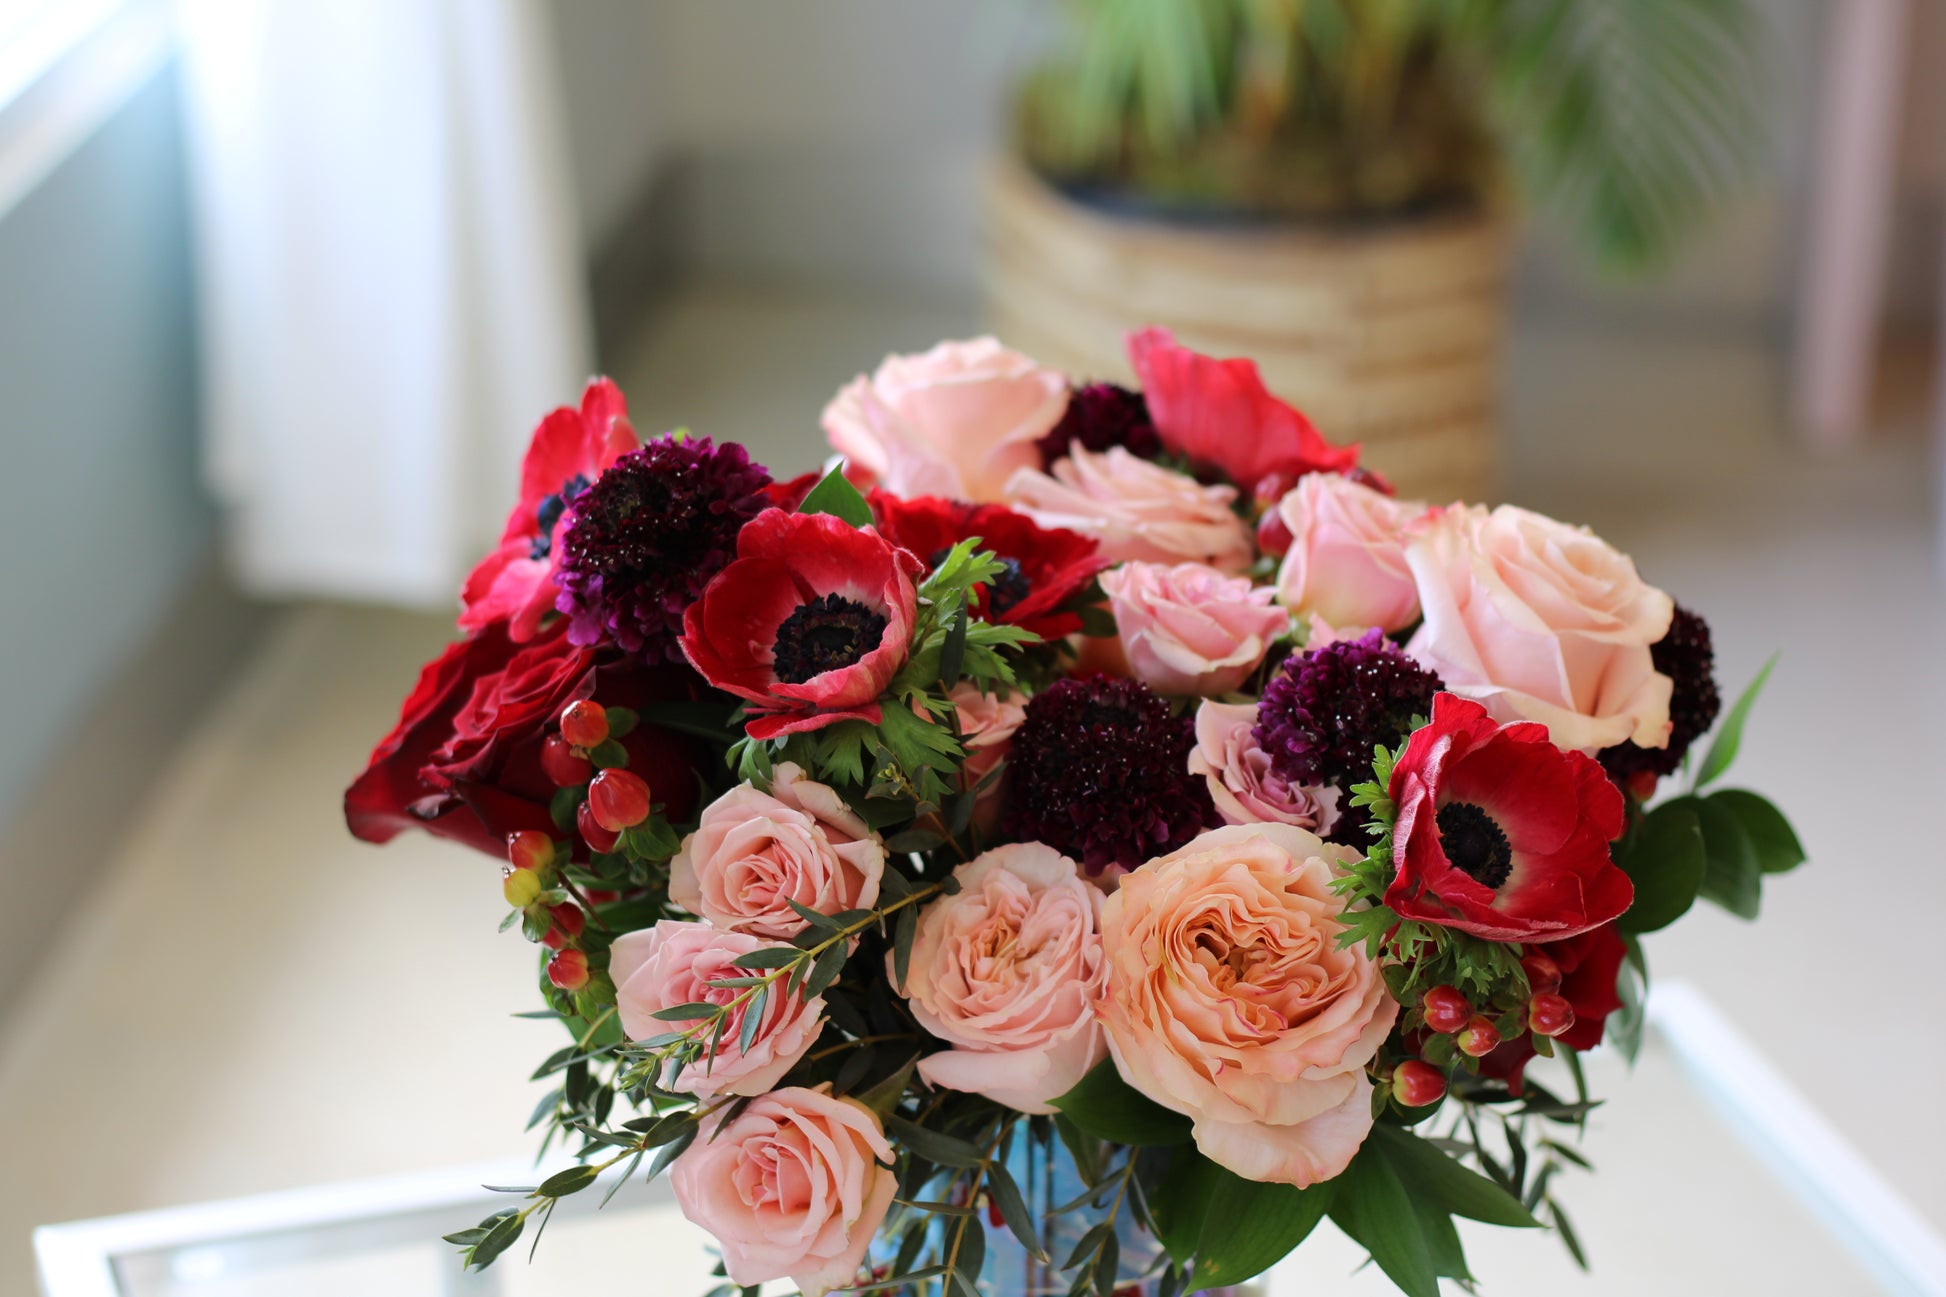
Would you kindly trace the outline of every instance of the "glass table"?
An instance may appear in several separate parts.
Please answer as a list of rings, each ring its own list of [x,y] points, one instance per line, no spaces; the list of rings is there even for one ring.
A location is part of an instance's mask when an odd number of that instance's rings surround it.
[[[1612,1101],[1592,1115],[1581,1148],[1598,1169],[1556,1182],[1593,1268],[1583,1277],[1555,1238],[1461,1223],[1471,1269],[1491,1297],[1575,1294],[1895,1294],[1946,1297],[1946,1243],[1744,1039],[1713,1005],[1687,985],[1658,985],[1649,1008],[1650,1031],[1634,1069],[1606,1050],[1587,1056],[1590,1089]],[[488,1297],[535,1297],[583,1290],[675,1297],[699,1297],[716,1283],[707,1236],[681,1218],[664,1184],[631,1183],[600,1211],[598,1190],[565,1199],[530,1265],[526,1238],[484,1274],[464,1274],[439,1235],[469,1226],[510,1199],[484,1191],[483,1183],[537,1183],[536,1168],[524,1164],[468,1167],[43,1227],[35,1237],[44,1297]],[[1351,1297],[1395,1291],[1328,1223],[1257,1285],[1266,1297]]]

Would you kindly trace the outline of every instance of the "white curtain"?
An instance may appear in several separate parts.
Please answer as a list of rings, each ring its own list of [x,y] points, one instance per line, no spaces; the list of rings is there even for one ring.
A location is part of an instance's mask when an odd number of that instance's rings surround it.
[[[538,0],[182,0],[183,73],[201,294],[207,472],[228,517],[228,548],[239,580],[258,594],[334,596],[449,607],[469,563],[497,537],[529,429],[548,408],[575,400],[590,366],[588,314],[550,26]]]

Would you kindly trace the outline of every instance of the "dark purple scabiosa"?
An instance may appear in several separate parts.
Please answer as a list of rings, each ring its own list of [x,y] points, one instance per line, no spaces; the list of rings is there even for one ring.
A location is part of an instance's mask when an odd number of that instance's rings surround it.
[[[1189,773],[1188,756],[1195,743],[1193,720],[1173,714],[1166,700],[1135,679],[1094,676],[1059,680],[1031,699],[1012,741],[1004,828],[1010,838],[1043,842],[1080,861],[1089,874],[1119,873],[1178,847],[1218,821],[1204,780]]]
[[[1378,746],[1395,747],[1411,732],[1414,718],[1430,716],[1433,697],[1444,687],[1438,676],[1415,662],[1375,628],[1359,639],[1337,641],[1292,657],[1262,691],[1254,736],[1278,773],[1293,784],[1336,786],[1340,791],[1340,815],[1329,837],[1363,847],[1369,843],[1366,811],[1349,803],[1353,786],[1373,779],[1373,750]]]
[[[610,636],[623,650],[648,661],[683,660],[678,644],[685,612],[712,578],[735,558],[737,537],[742,526],[765,508],[769,475],[736,443],[713,444],[710,439],[664,436],[620,457],[572,502],[561,536],[555,608],[570,617],[569,640],[587,646]]]
[[[1668,633],[1650,649],[1654,669],[1673,680],[1670,710],[1672,731],[1666,748],[1642,748],[1627,742],[1601,750],[1597,757],[1613,779],[1624,787],[1645,782],[1644,776],[1666,777],[1678,770],[1689,747],[1711,727],[1720,712],[1721,700],[1713,672],[1714,658],[1711,633],[1703,617],[1677,604]]]
[[[1095,383],[1073,388],[1063,417],[1038,443],[1045,469],[1068,454],[1076,443],[1091,452],[1100,453],[1119,445],[1140,458],[1153,459],[1162,454],[1162,445],[1141,393],[1110,383]]]

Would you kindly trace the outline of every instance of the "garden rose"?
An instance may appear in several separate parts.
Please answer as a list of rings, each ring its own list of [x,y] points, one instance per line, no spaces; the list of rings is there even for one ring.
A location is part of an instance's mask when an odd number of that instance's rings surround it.
[[[1654,669],[1650,648],[1668,632],[1674,611],[1669,596],[1642,581],[1631,561],[1583,528],[1573,528],[1534,513],[1504,505],[1492,511],[1454,506],[1437,511],[1407,545],[1406,556],[1417,586],[1425,622],[1406,647],[1411,656],[1438,672],[1451,691],[1481,702],[1496,719],[1539,721],[1561,748],[1590,752],[1629,740],[1651,749],[1669,741],[1672,681]]]
[[[1106,1047],[1092,1007],[1104,977],[1098,923],[1103,894],[1080,876],[1075,862],[1042,843],[1016,843],[995,848],[954,870],[961,890],[928,903],[918,920],[904,993],[919,1024],[954,1048],[922,1057],[917,1071],[931,1085],[979,1094],[1024,1113],[1051,1113],[1052,1100],[1069,1091],[1104,1055]]]
[[[1205,699],[1196,713],[1195,728],[1197,745],[1188,758],[1190,772],[1205,777],[1216,810],[1227,824],[1281,823],[1327,835],[1337,820],[1338,790],[1329,786],[1310,787],[1291,783],[1276,771],[1270,756],[1255,740],[1258,704],[1227,704]]]
[[[1419,617],[1419,598],[1411,570],[1405,561],[1404,543],[1414,522],[1426,512],[1422,503],[1399,501],[1337,473],[1310,473],[1278,502],[1278,514],[1292,537],[1278,576],[1278,596],[1288,608],[1342,629],[1375,627],[1390,633],[1409,625]]]
[[[530,640],[557,600],[552,578],[557,558],[560,525],[569,503],[619,457],[639,444],[627,417],[625,400],[617,385],[604,377],[589,382],[579,408],[563,407],[552,412],[537,427],[523,461],[519,500],[508,516],[499,546],[473,569],[462,586],[460,627],[473,630],[504,621],[514,642]]]
[[[871,377],[861,375],[838,393],[825,409],[821,421],[830,444],[894,493],[910,496],[934,495],[979,502],[997,500],[1014,470],[1041,462],[1037,442],[1060,421],[1068,400],[1067,377],[987,337],[942,343],[919,355],[888,355]]]
[[[1274,640],[1289,628],[1289,614],[1272,604],[1273,590],[1253,587],[1248,577],[1233,577],[1201,564],[1160,565],[1133,561],[1102,575],[1101,586],[1108,597],[1131,673],[1161,693],[1173,695],[1210,695],[1235,691],[1262,662]]]
[[[707,807],[671,862],[670,901],[721,929],[781,940],[798,935],[808,924],[787,904],[789,900],[826,915],[872,906],[877,899],[885,860],[883,844],[830,787],[807,778],[799,766],[786,762],[775,766],[769,793],[746,783],[734,788]]]
[[[731,1120],[712,1119],[696,1141],[673,1163],[668,1177],[684,1216],[711,1234],[720,1245],[730,1281],[747,1287],[786,1277],[805,1297],[816,1297],[856,1282],[871,1240],[886,1214],[896,1187],[892,1151],[877,1115],[856,1100],[836,1098],[821,1088],[784,1088],[754,1099]]]
[[[1358,854],[1354,848],[1326,844],[1307,831],[1279,823],[1217,828],[1127,874],[1105,904],[1101,921],[1108,982],[1098,1008],[1120,1073],[1131,1085],[1166,1107],[1192,1117],[1195,1142],[1206,1156],[1245,1178],[1307,1186],[1342,1173],[1371,1129],[1371,1085],[1364,1069],[1388,1035],[1398,1012],[1377,969],[1359,947],[1339,948],[1341,901],[1330,889],[1338,867]]]
[[[918,558],[887,543],[873,528],[857,529],[831,515],[787,513],[774,507],[759,514],[738,535],[738,557],[713,579],[684,616],[683,652],[710,683],[746,700],[756,714],[745,727],[758,740],[819,728],[846,719],[881,721],[880,696],[907,657],[916,605],[915,577],[923,570]]]
[[[1228,486],[1205,486],[1180,473],[1142,459],[1119,446],[1098,454],[1076,446],[1047,472],[1023,468],[1008,481],[1006,492],[1010,503],[1044,527],[1067,529],[1094,538],[1106,561],[1199,562],[1227,572],[1240,571],[1251,563],[1254,549],[1247,529],[1231,507],[1237,492]]]
[[[1255,362],[1244,358],[1215,359],[1179,345],[1170,330],[1153,326],[1127,334],[1128,353],[1156,429],[1165,446],[1193,460],[1219,468],[1235,482],[1250,489],[1272,474],[1294,479],[1313,471],[1347,471],[1358,464],[1358,446],[1338,447],[1325,440],[1303,414],[1267,392]]]
[[[1539,723],[1496,724],[1481,705],[1447,691],[1434,696],[1431,722],[1411,735],[1387,788],[1397,808],[1394,836],[1395,874],[1384,903],[1404,917],[1458,929],[1492,941],[1556,941],[1608,923],[1627,909],[1633,898],[1632,882],[1611,859],[1610,844],[1625,827],[1623,796],[1594,759],[1555,747]]]
[[[1046,639],[1056,639],[1081,629],[1081,616],[1070,607],[1105,565],[1092,539],[1072,531],[1042,528],[1025,516],[1001,505],[974,505],[932,497],[905,500],[880,490],[869,497],[885,539],[932,564],[961,540],[978,537],[981,548],[1001,559],[1005,570],[994,581],[974,587],[971,601],[972,615],[986,622],[1019,626]]]
[[[688,1003],[731,1004],[749,993],[747,988],[712,987],[710,981],[751,976],[733,961],[754,951],[779,945],[740,933],[721,931],[704,924],[663,920],[651,928],[626,933],[613,941],[609,973],[617,988],[617,1011],[624,1030],[632,1041],[682,1029],[685,1024],[654,1018],[657,1011]],[[714,1056],[685,1067],[669,1087],[706,1098],[720,1094],[757,1095],[770,1091],[814,1043],[823,1025],[823,999],[784,994],[781,983],[767,991],[749,1051],[739,1048],[747,1005],[730,1014]]]
[[[967,755],[962,768],[963,778],[968,786],[975,785],[1004,760],[1011,746],[1011,739],[1025,718],[1024,696],[987,694],[968,681],[954,687],[949,697],[955,708],[957,726]]]

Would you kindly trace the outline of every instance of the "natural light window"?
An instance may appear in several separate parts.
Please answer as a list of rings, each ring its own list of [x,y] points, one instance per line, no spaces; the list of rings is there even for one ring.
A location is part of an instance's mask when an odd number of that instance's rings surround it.
[[[97,30],[114,11],[124,7],[124,0],[0,0],[0,108],[11,102],[27,90],[78,43]]]

